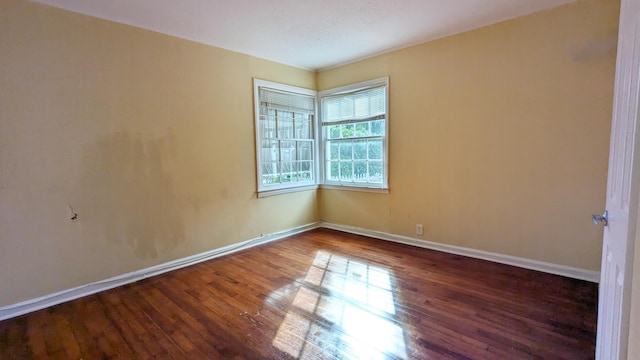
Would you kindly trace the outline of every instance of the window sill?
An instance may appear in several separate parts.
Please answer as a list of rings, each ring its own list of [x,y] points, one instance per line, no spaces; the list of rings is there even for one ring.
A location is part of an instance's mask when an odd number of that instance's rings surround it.
[[[322,184],[318,187],[322,189],[333,190],[341,190],[350,191],[363,192],[376,193],[389,194],[389,188],[376,188],[360,186],[342,185]]]
[[[262,190],[257,192],[257,197],[260,198],[268,197],[282,194],[289,193],[305,191],[310,190],[314,190],[318,188],[318,185],[314,184],[312,185],[308,185],[292,187],[284,188],[269,190]]]

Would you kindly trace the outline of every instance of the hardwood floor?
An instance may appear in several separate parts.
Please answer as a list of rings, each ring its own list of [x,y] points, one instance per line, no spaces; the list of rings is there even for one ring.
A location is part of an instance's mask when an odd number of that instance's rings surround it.
[[[325,229],[320,229],[261,246],[16,318],[0,322],[0,359],[360,359],[594,359],[597,310],[597,284],[590,283],[504,265],[387,242]]]

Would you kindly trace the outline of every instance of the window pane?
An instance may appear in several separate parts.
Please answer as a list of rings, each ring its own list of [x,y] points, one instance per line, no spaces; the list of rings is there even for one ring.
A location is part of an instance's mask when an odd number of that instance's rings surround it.
[[[291,181],[300,181],[299,175],[300,163],[296,161],[296,162],[291,163]]]
[[[340,142],[340,159],[348,159],[348,160],[352,159],[352,145],[350,141],[342,141],[344,142]]]
[[[365,161],[354,161],[354,181],[359,182],[367,182],[368,180],[367,162]]]
[[[291,161],[296,160],[296,142],[294,141],[281,141],[280,144],[281,148],[280,150],[281,156],[281,160],[284,161]]]
[[[299,163],[299,171],[308,171],[312,170],[313,164],[312,166],[313,162],[311,161],[302,161],[300,162]]]
[[[263,134],[263,138],[271,138],[270,129],[269,119],[265,116],[261,115],[259,123],[260,127],[260,133]]]
[[[275,114],[276,114],[275,110],[266,108],[261,108],[260,117],[259,116],[260,122],[259,120],[260,126],[260,131],[262,135],[262,138],[276,138],[276,125]]]
[[[382,173],[382,161],[370,161],[369,164],[369,182],[374,183],[382,183],[383,178]]]
[[[339,158],[339,143],[337,142],[329,142],[329,156],[328,156],[330,160],[338,160]]]
[[[354,124],[346,124],[341,126],[341,132],[342,138],[349,138],[353,137],[355,133],[355,129]]]
[[[353,142],[353,158],[356,159],[367,159],[367,141],[365,140],[358,140]]]
[[[283,162],[282,165],[282,172],[281,176],[283,184],[284,183],[289,182],[293,182],[297,181],[297,163],[291,162]]]
[[[365,122],[363,123],[359,123],[355,124],[355,135],[356,137],[360,137],[369,136],[369,122]]]
[[[336,125],[329,127],[329,138],[331,139],[335,139],[340,138],[340,126]]]
[[[262,183],[265,184],[271,184],[275,183],[280,180],[279,179],[278,174],[277,162],[263,162],[262,171]]]
[[[307,139],[311,138],[311,128],[310,123],[309,116],[304,116],[304,114],[296,114],[295,125],[295,137],[301,139]]]
[[[369,159],[382,159],[382,140],[375,139],[377,140],[369,140],[368,149]]]
[[[275,138],[277,137],[276,128],[276,122],[275,118],[271,117],[269,117],[266,122],[265,125],[265,138]]]
[[[384,135],[385,133],[385,120],[377,120],[379,121],[375,121],[371,122],[371,135]]]
[[[330,172],[328,175],[329,179],[334,181],[338,181],[340,180],[339,175],[339,169],[340,165],[339,162],[331,162],[330,165]]]
[[[303,162],[299,162],[298,167],[299,165],[298,172],[298,180],[301,181],[308,181],[312,180],[312,176],[313,162],[311,161],[301,161]]]
[[[279,160],[279,150],[278,141],[266,140],[262,141],[261,156],[261,161],[275,161]]]
[[[298,150],[297,154],[298,156],[297,160],[312,160],[312,142],[310,141],[299,141],[298,144]]]
[[[280,162],[271,161],[262,164],[262,184],[279,184],[282,180],[280,176]]]
[[[293,113],[287,111],[283,111],[279,110],[281,111],[277,111],[277,119],[278,133],[278,137],[283,138],[293,138]]]
[[[292,181],[299,181],[298,175],[299,171],[299,162],[296,161],[291,164],[291,175]]]
[[[340,162],[340,180],[343,181],[351,181],[352,179],[352,162],[348,161],[349,162]]]

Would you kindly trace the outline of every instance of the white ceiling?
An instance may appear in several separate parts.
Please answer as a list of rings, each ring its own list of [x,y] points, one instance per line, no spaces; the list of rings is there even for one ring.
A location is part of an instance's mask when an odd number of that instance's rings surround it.
[[[37,2],[113,21],[159,32],[305,69],[324,69],[401,48],[510,19],[571,2],[576,0],[34,0]]]

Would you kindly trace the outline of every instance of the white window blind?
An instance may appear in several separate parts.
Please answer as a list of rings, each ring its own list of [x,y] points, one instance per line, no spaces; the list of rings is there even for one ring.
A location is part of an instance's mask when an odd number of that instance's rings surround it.
[[[388,79],[384,78],[339,89],[325,91],[320,94],[321,102],[321,123],[323,132],[324,166],[324,184],[328,184],[376,188],[387,188],[387,95]]]
[[[260,105],[270,109],[295,112],[306,113],[313,115],[315,112],[315,96],[309,96],[267,88],[261,86],[259,89]]]
[[[353,93],[323,97],[323,109],[326,117],[323,117],[323,125],[327,125],[330,123],[349,123],[385,119],[386,115],[386,86],[379,86],[373,88],[362,90]]]

